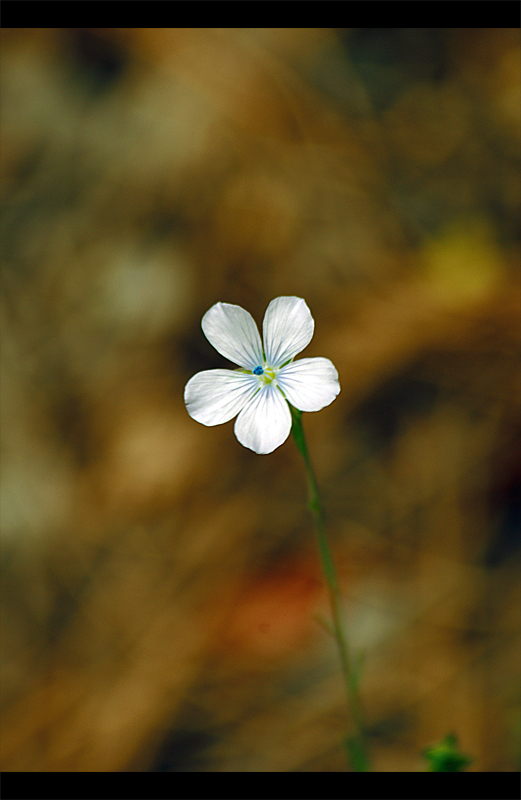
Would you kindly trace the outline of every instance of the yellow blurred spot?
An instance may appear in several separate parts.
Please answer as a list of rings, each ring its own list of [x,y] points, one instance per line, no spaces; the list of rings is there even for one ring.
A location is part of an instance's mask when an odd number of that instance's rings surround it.
[[[483,301],[496,288],[503,274],[504,266],[501,253],[496,243],[493,228],[488,220],[474,220],[457,224],[444,231],[439,237],[428,242],[423,251],[421,277],[424,286],[435,301],[451,308],[457,308]]]

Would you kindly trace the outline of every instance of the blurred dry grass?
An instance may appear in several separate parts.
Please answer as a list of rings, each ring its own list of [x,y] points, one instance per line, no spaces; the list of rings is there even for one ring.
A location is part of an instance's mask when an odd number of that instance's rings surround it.
[[[342,771],[343,694],[334,646],[313,618],[326,610],[300,464],[291,441],[268,457],[257,456],[236,443],[231,424],[207,429],[188,418],[181,399],[185,381],[198,370],[226,365],[201,335],[200,317],[217,300],[241,304],[260,321],[268,301],[283,293],[305,297],[316,320],[316,334],[305,354],[329,356],[338,368],[343,392],[331,407],[304,419],[324,495],[353,641],[367,652],[363,692],[377,771],[422,771],[420,749],[454,730],[477,771],[509,771],[519,767],[520,589],[519,585],[520,373],[519,213],[520,77],[519,31],[506,29],[36,29],[2,30],[2,511],[2,769],[9,771]]]

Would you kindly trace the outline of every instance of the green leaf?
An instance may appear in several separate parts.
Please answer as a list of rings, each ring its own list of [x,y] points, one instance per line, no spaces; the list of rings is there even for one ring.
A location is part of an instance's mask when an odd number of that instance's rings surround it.
[[[425,749],[422,754],[429,764],[428,771],[448,772],[455,771],[461,771],[473,761],[471,757],[463,754],[459,749],[457,737],[453,734],[448,734],[445,738],[438,743]]]

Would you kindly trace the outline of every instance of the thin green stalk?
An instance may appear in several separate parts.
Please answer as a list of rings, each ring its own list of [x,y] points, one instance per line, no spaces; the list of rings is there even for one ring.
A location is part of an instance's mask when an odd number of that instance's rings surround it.
[[[301,418],[302,412],[290,406],[292,417],[292,432],[296,445],[304,460],[308,484],[309,508],[313,515],[316,527],[321,561],[330,600],[333,620],[333,633],[338,646],[350,718],[350,728],[344,742],[349,764],[354,772],[370,771],[369,759],[364,730],[358,680],[358,670],[354,668],[342,616],[340,591],[333,559],[325,531],[322,508],[316,479],[309,455]]]

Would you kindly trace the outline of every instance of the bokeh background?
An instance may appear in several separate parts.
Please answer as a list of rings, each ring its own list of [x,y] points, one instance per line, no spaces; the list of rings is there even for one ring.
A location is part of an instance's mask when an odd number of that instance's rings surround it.
[[[201,334],[200,317],[216,301],[240,304],[260,322],[269,300],[284,294],[304,297],[316,321],[316,334],[303,355],[329,357],[338,369],[343,392],[329,408],[303,418],[323,495],[353,646],[365,654],[362,692],[376,771],[423,771],[422,749],[453,731],[478,772],[519,769],[520,723],[520,295],[519,268],[521,71],[518,29],[237,29],[5,29],[1,33],[2,314],[2,700],[1,769],[10,771],[345,771],[341,742],[346,715],[335,644],[315,619],[327,611],[300,459],[291,439],[271,455],[261,457],[238,445],[232,423],[208,429],[189,418],[183,404],[184,383],[198,370],[229,366]]]

